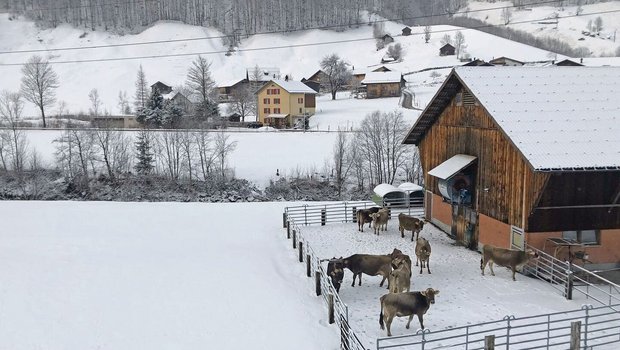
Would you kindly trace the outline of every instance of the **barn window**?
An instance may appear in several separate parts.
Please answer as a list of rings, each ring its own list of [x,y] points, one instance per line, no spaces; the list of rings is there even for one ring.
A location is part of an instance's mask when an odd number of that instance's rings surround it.
[[[462,106],[462,92],[461,94],[460,92],[456,94],[455,98],[455,102],[456,106]]]
[[[600,245],[600,230],[571,230],[569,231],[563,231],[562,238],[575,241],[582,244],[589,245]]]

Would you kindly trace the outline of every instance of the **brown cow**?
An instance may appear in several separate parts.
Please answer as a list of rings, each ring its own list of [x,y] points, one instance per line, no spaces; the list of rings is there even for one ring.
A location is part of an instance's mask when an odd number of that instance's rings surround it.
[[[344,276],[343,258],[341,257],[338,259],[334,257],[328,261],[327,273],[331,280],[333,285],[338,293]]]
[[[430,269],[430,263],[431,247],[429,242],[424,238],[422,237],[417,239],[416,244],[415,251],[417,259],[416,260],[416,266],[418,266],[418,261],[420,264],[420,274],[424,273],[423,272],[423,268],[426,267],[429,274],[431,274]]]
[[[391,293],[396,293],[407,292],[410,290],[411,280],[411,267],[407,263],[405,259],[401,256],[396,258],[397,259],[392,260],[392,266],[396,265],[398,267],[393,270],[390,274],[389,288]]]
[[[512,277],[513,281],[516,281],[515,274],[517,267],[524,265],[531,259],[539,257],[537,253],[530,249],[526,251],[514,250],[496,247],[491,245],[485,244],[482,249],[482,256],[480,266],[483,275],[487,264],[488,264],[492,275],[495,276],[493,269],[493,263],[497,264],[497,265],[510,268],[512,272]]]
[[[392,262],[391,264],[393,269],[397,269],[398,268],[397,259],[399,258],[403,260],[404,260],[408,267],[410,272],[410,276],[411,276],[412,264],[411,258],[398,249],[394,248],[393,252],[388,255],[392,258]]]
[[[419,236],[419,233],[422,231],[425,221],[405,214],[401,212],[398,216],[399,222],[399,230],[403,239],[404,237],[404,231],[412,231],[411,241],[413,241],[414,234],[415,232],[416,240]]]
[[[353,272],[353,278],[352,287],[354,287],[356,277],[359,276],[359,284],[361,287],[361,277],[362,273],[372,276],[382,275],[383,278],[380,284],[382,287],[386,279],[387,280],[392,269],[391,264],[391,257],[388,255],[379,255],[355,254],[349,257],[348,257],[343,260],[343,266]],[[389,286],[389,280],[388,282],[388,288]]]
[[[369,229],[371,226],[373,221],[370,215],[371,214],[378,212],[380,208],[378,207],[370,207],[372,208],[365,209],[361,209],[357,210],[356,215],[356,220],[358,224],[358,231],[363,232],[363,227],[367,222],[369,225]]]
[[[382,331],[384,328],[384,321],[387,328],[387,335],[391,337],[391,324],[394,317],[410,316],[405,328],[409,329],[411,321],[414,315],[417,315],[422,329],[424,329],[423,320],[423,316],[428,310],[431,304],[435,304],[435,295],[439,294],[439,290],[429,288],[424,291],[418,291],[402,293],[392,293],[384,295],[380,298],[381,308],[379,320]]]

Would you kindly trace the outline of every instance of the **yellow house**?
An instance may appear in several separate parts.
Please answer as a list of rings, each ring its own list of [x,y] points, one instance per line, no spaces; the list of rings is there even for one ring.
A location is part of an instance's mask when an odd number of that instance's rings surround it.
[[[278,128],[292,127],[297,125],[302,126],[305,119],[311,116],[315,113],[316,103],[316,92],[300,81],[271,80],[257,91],[257,106],[258,122]]]

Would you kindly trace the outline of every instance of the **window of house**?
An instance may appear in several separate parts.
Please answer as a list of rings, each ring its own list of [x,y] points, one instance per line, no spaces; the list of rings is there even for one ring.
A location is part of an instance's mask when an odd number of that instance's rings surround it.
[[[274,94],[280,94],[280,89],[279,88],[277,89],[272,89],[274,90]]]
[[[298,103],[301,104],[303,103],[303,97],[299,97],[301,98],[298,98]]]
[[[274,98],[274,104],[280,104],[280,98]]]
[[[299,113],[302,113],[302,108],[299,108]]]
[[[274,108],[274,113],[276,114],[280,114],[281,110],[280,108]]]
[[[264,98],[263,103],[265,104],[269,104],[270,103],[270,99],[268,98]]]
[[[269,114],[270,112],[270,108],[264,108],[264,112],[265,114]]]
[[[456,94],[455,99],[456,106],[462,106],[462,93],[460,92]]]
[[[573,240],[582,244],[589,245],[600,245],[600,230],[571,230],[569,231],[563,231],[562,238],[566,239]]]
[[[267,95],[271,95],[271,89],[267,89],[267,91],[266,89]]]

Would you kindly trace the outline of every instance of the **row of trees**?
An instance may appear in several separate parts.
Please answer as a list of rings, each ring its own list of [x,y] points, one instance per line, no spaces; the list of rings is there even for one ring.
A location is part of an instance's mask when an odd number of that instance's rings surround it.
[[[332,172],[334,176],[334,181],[339,197],[351,184],[358,189],[364,190],[381,183],[392,183],[399,177],[415,183],[423,184],[423,174],[420,163],[417,149],[407,145],[403,145],[402,141],[407,131],[407,126],[400,111],[386,112],[375,111],[366,116],[363,120],[358,131],[352,134],[340,131],[333,148]]]

